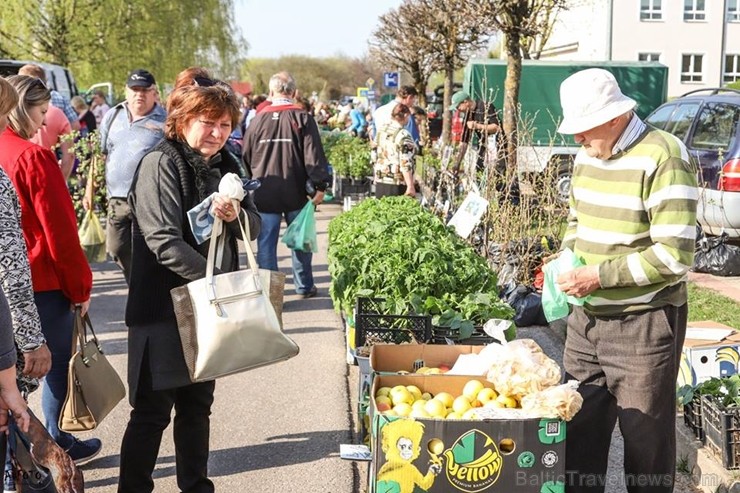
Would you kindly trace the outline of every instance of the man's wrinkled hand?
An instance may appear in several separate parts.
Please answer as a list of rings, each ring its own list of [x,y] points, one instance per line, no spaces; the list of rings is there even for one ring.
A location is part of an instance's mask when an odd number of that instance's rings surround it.
[[[565,272],[558,276],[557,283],[560,290],[565,294],[579,298],[583,298],[597,289],[601,287],[599,279],[598,265],[592,265],[577,268],[571,271]]]

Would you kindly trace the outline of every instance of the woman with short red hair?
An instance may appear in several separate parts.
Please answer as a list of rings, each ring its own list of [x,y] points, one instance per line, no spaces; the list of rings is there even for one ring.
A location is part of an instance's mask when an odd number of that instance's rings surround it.
[[[215,386],[213,381],[192,383],[186,366],[170,293],[171,289],[205,277],[209,239],[199,245],[192,233],[186,212],[217,192],[220,179],[227,173],[240,174],[238,161],[222,148],[240,116],[238,100],[226,84],[199,76],[173,91],[168,100],[168,115],[165,126],[165,138],[142,159],[128,199],[134,218],[133,226],[131,279],[126,310],[126,324],[129,328],[129,398],[133,408],[123,439],[120,458],[119,492],[146,493],[154,489],[152,477],[163,432],[169,426],[171,410],[175,408],[174,429],[178,488],[183,492],[210,493],[215,489],[207,474],[209,443],[210,412]],[[252,240],[260,233],[260,218],[249,193],[236,207],[229,198],[216,194],[212,206],[214,214],[225,222],[227,234],[222,262],[215,266],[223,272],[238,270],[237,238],[241,236],[236,218],[248,223]]]

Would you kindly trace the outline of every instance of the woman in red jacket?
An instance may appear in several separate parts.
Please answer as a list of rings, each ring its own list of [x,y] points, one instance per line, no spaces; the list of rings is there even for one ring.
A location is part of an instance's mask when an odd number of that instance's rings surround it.
[[[42,330],[52,355],[52,366],[46,377],[42,395],[42,407],[48,432],[76,463],[85,462],[99,453],[102,444],[99,439],[80,440],[58,429],[59,414],[67,392],[67,372],[71,351],[74,305],[81,306],[83,315],[89,307],[92,284],[92,273],[79,243],[76,219],[71,198],[58,163],[51,151],[28,141],[43,124],[51,97],[49,90],[41,80],[33,77],[17,75],[6,79],[15,87],[20,99],[18,106],[8,115],[8,126],[0,135],[0,165],[12,181],[21,204],[21,223],[29,257],[35,302],[40,316]]]

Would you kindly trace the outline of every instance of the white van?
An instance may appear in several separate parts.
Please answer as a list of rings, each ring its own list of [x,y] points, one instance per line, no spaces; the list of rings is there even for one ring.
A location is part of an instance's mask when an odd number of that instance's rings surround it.
[[[65,96],[69,100],[74,96],[78,95],[79,92],[72,74],[67,68],[58,65],[41,62],[0,59],[0,76],[5,77],[16,74],[22,66],[31,63],[39,65],[45,69],[49,86]]]

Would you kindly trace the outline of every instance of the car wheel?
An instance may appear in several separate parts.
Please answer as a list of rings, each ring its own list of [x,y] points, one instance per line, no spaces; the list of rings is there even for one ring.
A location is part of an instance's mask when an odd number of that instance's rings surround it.
[[[555,187],[556,195],[561,202],[567,203],[569,200],[572,176],[572,164],[568,162],[560,162],[558,165]]]

